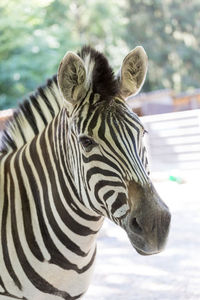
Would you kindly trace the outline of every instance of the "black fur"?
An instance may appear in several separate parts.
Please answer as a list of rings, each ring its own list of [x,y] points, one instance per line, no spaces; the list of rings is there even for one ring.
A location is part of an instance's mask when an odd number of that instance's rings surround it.
[[[110,99],[112,98],[118,94],[119,94],[119,84],[117,79],[115,78],[114,73],[108,62],[108,61],[104,55],[89,46],[84,46],[81,50],[81,51],[77,53],[83,60],[90,53],[91,61],[95,61],[95,63],[92,76],[92,88],[94,93],[97,93],[101,95],[103,101],[104,100]]]

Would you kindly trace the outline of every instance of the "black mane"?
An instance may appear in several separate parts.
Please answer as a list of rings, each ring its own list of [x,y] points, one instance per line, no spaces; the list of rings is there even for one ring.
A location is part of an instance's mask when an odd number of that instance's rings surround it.
[[[7,152],[9,149],[16,150],[22,145],[22,140],[25,145],[29,139],[29,135],[30,129],[28,132],[27,128],[30,128],[32,133],[36,135],[40,132],[42,128],[38,126],[38,120],[37,122],[38,115],[42,122],[43,123],[42,127],[45,127],[51,121],[61,108],[62,101],[56,96],[55,91],[56,86],[58,90],[57,75],[54,75],[53,77],[47,80],[45,85],[38,87],[36,91],[31,93],[25,98],[23,100],[14,111],[12,117],[7,121],[6,126],[1,135],[0,148],[0,152]],[[42,105],[45,105],[51,116],[51,119],[47,119],[44,111],[43,113]]]
[[[10,149],[15,150],[27,143],[33,136],[41,132],[60,110],[62,105],[62,98],[60,95],[58,90],[57,75],[55,75],[50,79],[48,80],[44,86],[38,87],[36,91],[32,93],[18,105],[13,114],[13,116],[7,123],[1,137],[0,152],[6,152]],[[93,64],[92,77],[91,79],[93,92],[100,94],[103,100],[110,100],[119,93],[119,85],[118,81],[115,77],[113,71],[104,55],[89,46],[84,46],[77,54],[84,60],[88,56],[90,60],[89,62]],[[45,111],[41,108],[45,106],[49,113],[48,119],[45,115]],[[37,121],[42,120],[42,125]]]
[[[86,56],[90,55],[90,60],[95,62],[93,71],[92,76],[92,88],[94,93],[98,93],[99,94],[105,99],[109,99],[115,96],[119,93],[119,84],[117,79],[115,78],[114,73],[108,62],[107,58],[101,53],[97,51],[89,46],[85,46],[77,53],[83,60]]]

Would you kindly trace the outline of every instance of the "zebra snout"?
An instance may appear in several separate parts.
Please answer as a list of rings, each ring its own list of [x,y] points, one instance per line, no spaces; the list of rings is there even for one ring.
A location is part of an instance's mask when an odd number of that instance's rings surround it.
[[[124,227],[132,244],[138,253],[145,255],[149,255],[158,253],[162,251],[166,243],[170,225],[171,215],[167,207],[162,207],[162,208],[149,211],[149,210],[145,211],[138,213],[133,212],[127,217],[125,226]]]
[[[130,212],[124,220],[122,225],[127,233],[130,240],[135,249],[141,254],[146,255],[154,254],[158,253],[162,251],[166,243],[170,225],[171,215],[167,206],[160,198],[152,183],[148,181],[148,184],[142,186],[142,185],[132,181],[129,183],[129,187],[128,191],[130,207]]]

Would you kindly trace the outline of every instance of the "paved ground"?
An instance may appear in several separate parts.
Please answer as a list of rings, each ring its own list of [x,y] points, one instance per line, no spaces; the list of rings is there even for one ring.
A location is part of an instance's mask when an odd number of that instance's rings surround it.
[[[153,256],[145,257],[138,255],[131,246],[125,233],[118,227],[110,223],[106,223],[99,238],[96,268],[93,281],[83,300],[170,300],[200,300],[200,194],[199,189],[200,179],[200,175],[186,184],[178,184],[174,182],[165,181],[156,184],[157,189],[164,200],[170,208],[172,215],[172,221],[169,239],[166,249],[163,253]]]

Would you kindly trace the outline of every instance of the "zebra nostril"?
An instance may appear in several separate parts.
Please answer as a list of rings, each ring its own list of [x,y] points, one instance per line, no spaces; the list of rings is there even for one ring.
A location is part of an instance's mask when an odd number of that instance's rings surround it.
[[[133,218],[130,223],[131,227],[131,228],[135,233],[140,234],[141,234],[142,230],[142,228],[139,224],[136,218]]]

